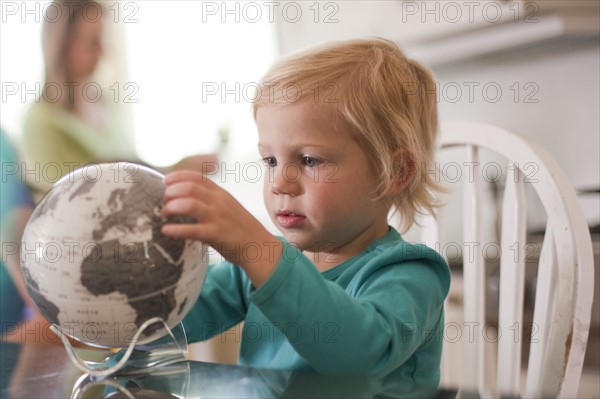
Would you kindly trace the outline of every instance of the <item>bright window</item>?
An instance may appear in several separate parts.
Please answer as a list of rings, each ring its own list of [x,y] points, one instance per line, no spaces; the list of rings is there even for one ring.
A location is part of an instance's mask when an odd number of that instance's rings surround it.
[[[255,153],[257,137],[251,111],[253,88],[275,57],[274,23],[266,15],[267,10],[245,8],[245,2],[162,1],[102,1],[107,22],[115,22],[113,36],[106,45],[125,57],[118,64],[117,78],[105,82],[110,87],[103,87],[103,95],[112,101],[117,100],[129,108],[138,155],[145,161],[162,166],[175,162],[183,156],[217,150],[219,146],[218,130],[229,129],[229,153],[245,157]],[[23,116],[29,104],[34,101],[43,84],[43,62],[41,52],[41,29],[49,5],[49,1],[2,1],[0,76],[2,87],[1,124],[13,137],[20,134]]]
[[[230,153],[247,155],[256,153],[257,137],[251,111],[255,85],[274,59],[274,24],[264,17],[253,23],[254,15],[243,9],[243,2],[155,1],[149,2],[122,3],[122,17],[129,16],[130,23],[124,23],[129,74],[134,85],[129,85],[129,91],[140,88],[134,97],[140,101],[132,106],[136,143],[140,156],[151,163],[168,164],[177,161],[180,156],[217,150],[219,144],[218,131],[227,128],[230,133]]]

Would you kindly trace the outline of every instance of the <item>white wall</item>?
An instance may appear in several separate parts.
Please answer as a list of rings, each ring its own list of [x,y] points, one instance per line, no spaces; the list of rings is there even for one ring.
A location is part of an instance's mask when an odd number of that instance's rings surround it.
[[[598,41],[567,45],[561,44],[551,49],[533,49],[510,56],[506,55],[462,63],[451,67],[436,69],[436,78],[441,89],[440,102],[440,119],[465,119],[487,122],[502,126],[529,137],[543,146],[560,164],[576,189],[600,187],[600,102],[599,98],[600,56]],[[596,224],[600,221],[600,200],[598,195],[580,196],[580,201],[589,223]],[[469,99],[468,82],[475,82],[474,93]],[[462,97],[455,103],[456,87],[462,87]],[[500,88],[502,93],[497,102],[492,102],[496,96],[496,88]],[[483,88],[487,85],[489,92],[487,99]]]

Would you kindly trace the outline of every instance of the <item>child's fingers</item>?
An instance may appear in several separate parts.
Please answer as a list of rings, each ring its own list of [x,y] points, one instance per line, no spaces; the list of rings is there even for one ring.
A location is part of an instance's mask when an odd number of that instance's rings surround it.
[[[164,235],[177,238],[194,239],[203,241],[207,236],[207,229],[203,226],[199,224],[176,224],[170,223],[162,226],[161,230]]]
[[[205,194],[204,193],[201,186],[193,182],[183,181],[184,182],[175,183],[171,184],[166,187],[164,197],[167,202],[173,199],[178,198],[182,198],[186,197],[191,198],[203,198]]]
[[[203,215],[206,208],[206,205],[192,198],[176,198],[165,203],[161,211],[161,217],[167,217],[175,215],[187,215],[193,217],[197,220],[201,220]]]

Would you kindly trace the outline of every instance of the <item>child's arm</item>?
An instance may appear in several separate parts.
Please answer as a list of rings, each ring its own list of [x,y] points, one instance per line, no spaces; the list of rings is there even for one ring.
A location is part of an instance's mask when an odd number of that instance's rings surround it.
[[[207,340],[217,334],[225,331],[243,321],[248,310],[248,288],[241,270],[230,263],[224,262],[209,267],[205,282],[202,288],[201,295],[183,321],[188,342],[195,342]]]
[[[410,360],[431,366],[431,379],[439,366],[439,351],[443,334],[443,302],[448,290],[449,280],[448,268],[437,254],[423,247],[406,244],[400,244],[385,252],[352,266],[361,269],[351,280],[342,286],[325,278],[315,267],[311,267],[310,261],[289,244],[285,244],[284,254],[276,271],[266,283],[250,295],[250,301],[275,325],[296,327],[283,330],[284,334],[289,333],[287,339],[301,357],[320,373],[329,374],[384,376]],[[415,352],[428,345],[430,349],[412,359]]]
[[[282,246],[281,242],[264,228],[233,196],[203,175],[195,172],[183,171],[170,174],[165,177],[167,188],[165,194],[165,204],[162,211],[164,217],[181,214],[194,217],[198,222],[190,224],[166,224],[162,231],[165,235],[199,240],[210,245],[229,261],[242,267],[256,288],[260,287],[269,277],[275,269],[281,256]],[[259,248],[258,254],[253,251],[250,255],[248,248]]]
[[[431,331],[439,341],[443,325],[442,309],[448,286],[449,277],[446,265],[437,253],[409,253],[409,246],[381,255],[374,264],[365,264],[346,288],[326,279],[298,249],[275,238],[227,192],[202,175],[191,172],[181,172],[166,176],[167,187],[163,215],[185,214],[196,218],[197,224],[170,224],[163,227],[163,234],[200,240],[212,246],[231,262],[242,267],[255,288],[249,295],[250,302],[257,306],[274,326],[298,326],[289,333],[302,332],[299,336],[286,337],[300,356],[317,371],[329,374],[386,375],[406,362],[423,344],[426,332]],[[242,248],[256,247],[273,249],[263,251],[259,258],[245,259]],[[433,367],[439,366],[439,358],[425,361]],[[327,335],[334,330],[335,336]]]

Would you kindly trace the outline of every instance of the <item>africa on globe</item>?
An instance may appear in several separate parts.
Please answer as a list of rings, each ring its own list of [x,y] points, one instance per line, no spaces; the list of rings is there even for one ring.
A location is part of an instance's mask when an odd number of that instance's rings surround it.
[[[161,317],[171,329],[182,320],[196,301],[202,288],[207,270],[206,247],[200,242],[167,237],[160,232],[165,221],[160,215],[165,187],[162,174],[136,163],[116,163],[92,164],[73,171],[56,182],[36,207],[24,231],[21,254],[23,275],[29,292],[43,316],[69,336],[88,345],[115,348],[128,346],[141,325],[150,318]],[[142,333],[139,343],[151,342],[166,334],[166,329],[156,323]],[[176,217],[167,222],[186,222],[184,217]]]

